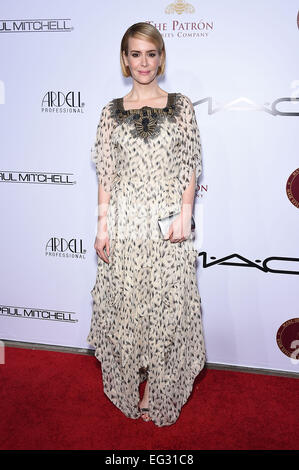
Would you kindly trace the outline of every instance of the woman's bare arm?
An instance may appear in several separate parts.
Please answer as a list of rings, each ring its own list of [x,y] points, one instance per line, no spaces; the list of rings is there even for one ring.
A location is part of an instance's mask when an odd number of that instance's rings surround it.
[[[104,189],[102,184],[98,184],[98,229],[99,227],[99,223],[101,220],[106,218],[111,196],[110,192],[106,192]],[[99,234],[99,229],[98,232]]]
[[[195,191],[195,171],[194,169],[189,185],[182,195],[182,202],[181,209],[183,216],[190,219],[191,220],[192,213],[194,201]]]
[[[169,234],[164,237],[172,242],[179,242],[183,241],[189,237],[191,232],[191,220],[194,201],[195,191],[195,180],[196,175],[194,170],[189,184],[182,196],[181,209],[180,215],[174,220],[169,230]]]
[[[95,242],[94,246],[97,252],[98,256],[105,262],[109,263],[109,259],[106,255],[110,256],[110,246],[108,233],[107,220],[107,213],[109,206],[111,194],[105,191],[102,184],[98,184],[98,212],[97,233]],[[106,252],[105,254],[104,248],[106,248]]]

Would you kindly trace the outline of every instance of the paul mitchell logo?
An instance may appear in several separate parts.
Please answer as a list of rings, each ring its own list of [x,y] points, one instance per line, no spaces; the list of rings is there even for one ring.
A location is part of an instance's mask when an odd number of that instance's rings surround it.
[[[0,20],[0,33],[25,33],[58,32],[70,32],[75,28],[69,24],[71,20],[69,19],[6,19]]]
[[[56,173],[34,172],[26,172],[6,170],[2,170],[0,173],[0,182],[5,183],[16,183],[39,184],[62,185],[72,185],[76,183],[76,181],[73,181],[71,177],[72,173]]]
[[[48,320],[71,323],[78,322],[78,319],[74,319],[75,312],[69,312],[58,310],[54,310],[38,308],[27,307],[23,307],[7,305],[0,305],[0,316],[4,316],[18,318],[23,318],[44,320]]]

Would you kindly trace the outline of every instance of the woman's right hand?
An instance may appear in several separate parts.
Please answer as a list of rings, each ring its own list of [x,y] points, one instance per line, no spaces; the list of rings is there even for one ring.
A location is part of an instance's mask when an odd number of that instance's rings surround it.
[[[95,240],[94,247],[96,251],[98,256],[105,262],[109,264],[109,262],[110,262],[108,258],[110,255],[110,244],[107,227],[107,221],[106,217],[101,217],[98,223],[98,232]],[[105,247],[106,252],[105,254],[104,249]]]

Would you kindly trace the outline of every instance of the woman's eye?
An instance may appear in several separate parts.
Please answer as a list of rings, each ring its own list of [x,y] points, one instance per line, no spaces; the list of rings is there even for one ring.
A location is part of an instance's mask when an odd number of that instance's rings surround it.
[[[138,57],[139,54],[137,53],[132,53],[133,58],[134,57]],[[149,53],[150,57],[154,57],[157,55],[154,53],[150,53],[150,55]]]

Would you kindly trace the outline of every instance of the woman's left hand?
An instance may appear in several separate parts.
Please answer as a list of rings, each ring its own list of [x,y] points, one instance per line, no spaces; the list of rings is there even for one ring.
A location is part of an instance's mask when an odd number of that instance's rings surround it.
[[[169,232],[168,233],[164,238],[165,240],[169,239],[172,243],[181,242],[189,238],[191,231],[191,216],[183,213],[182,211],[179,216],[175,219],[169,228]]]

